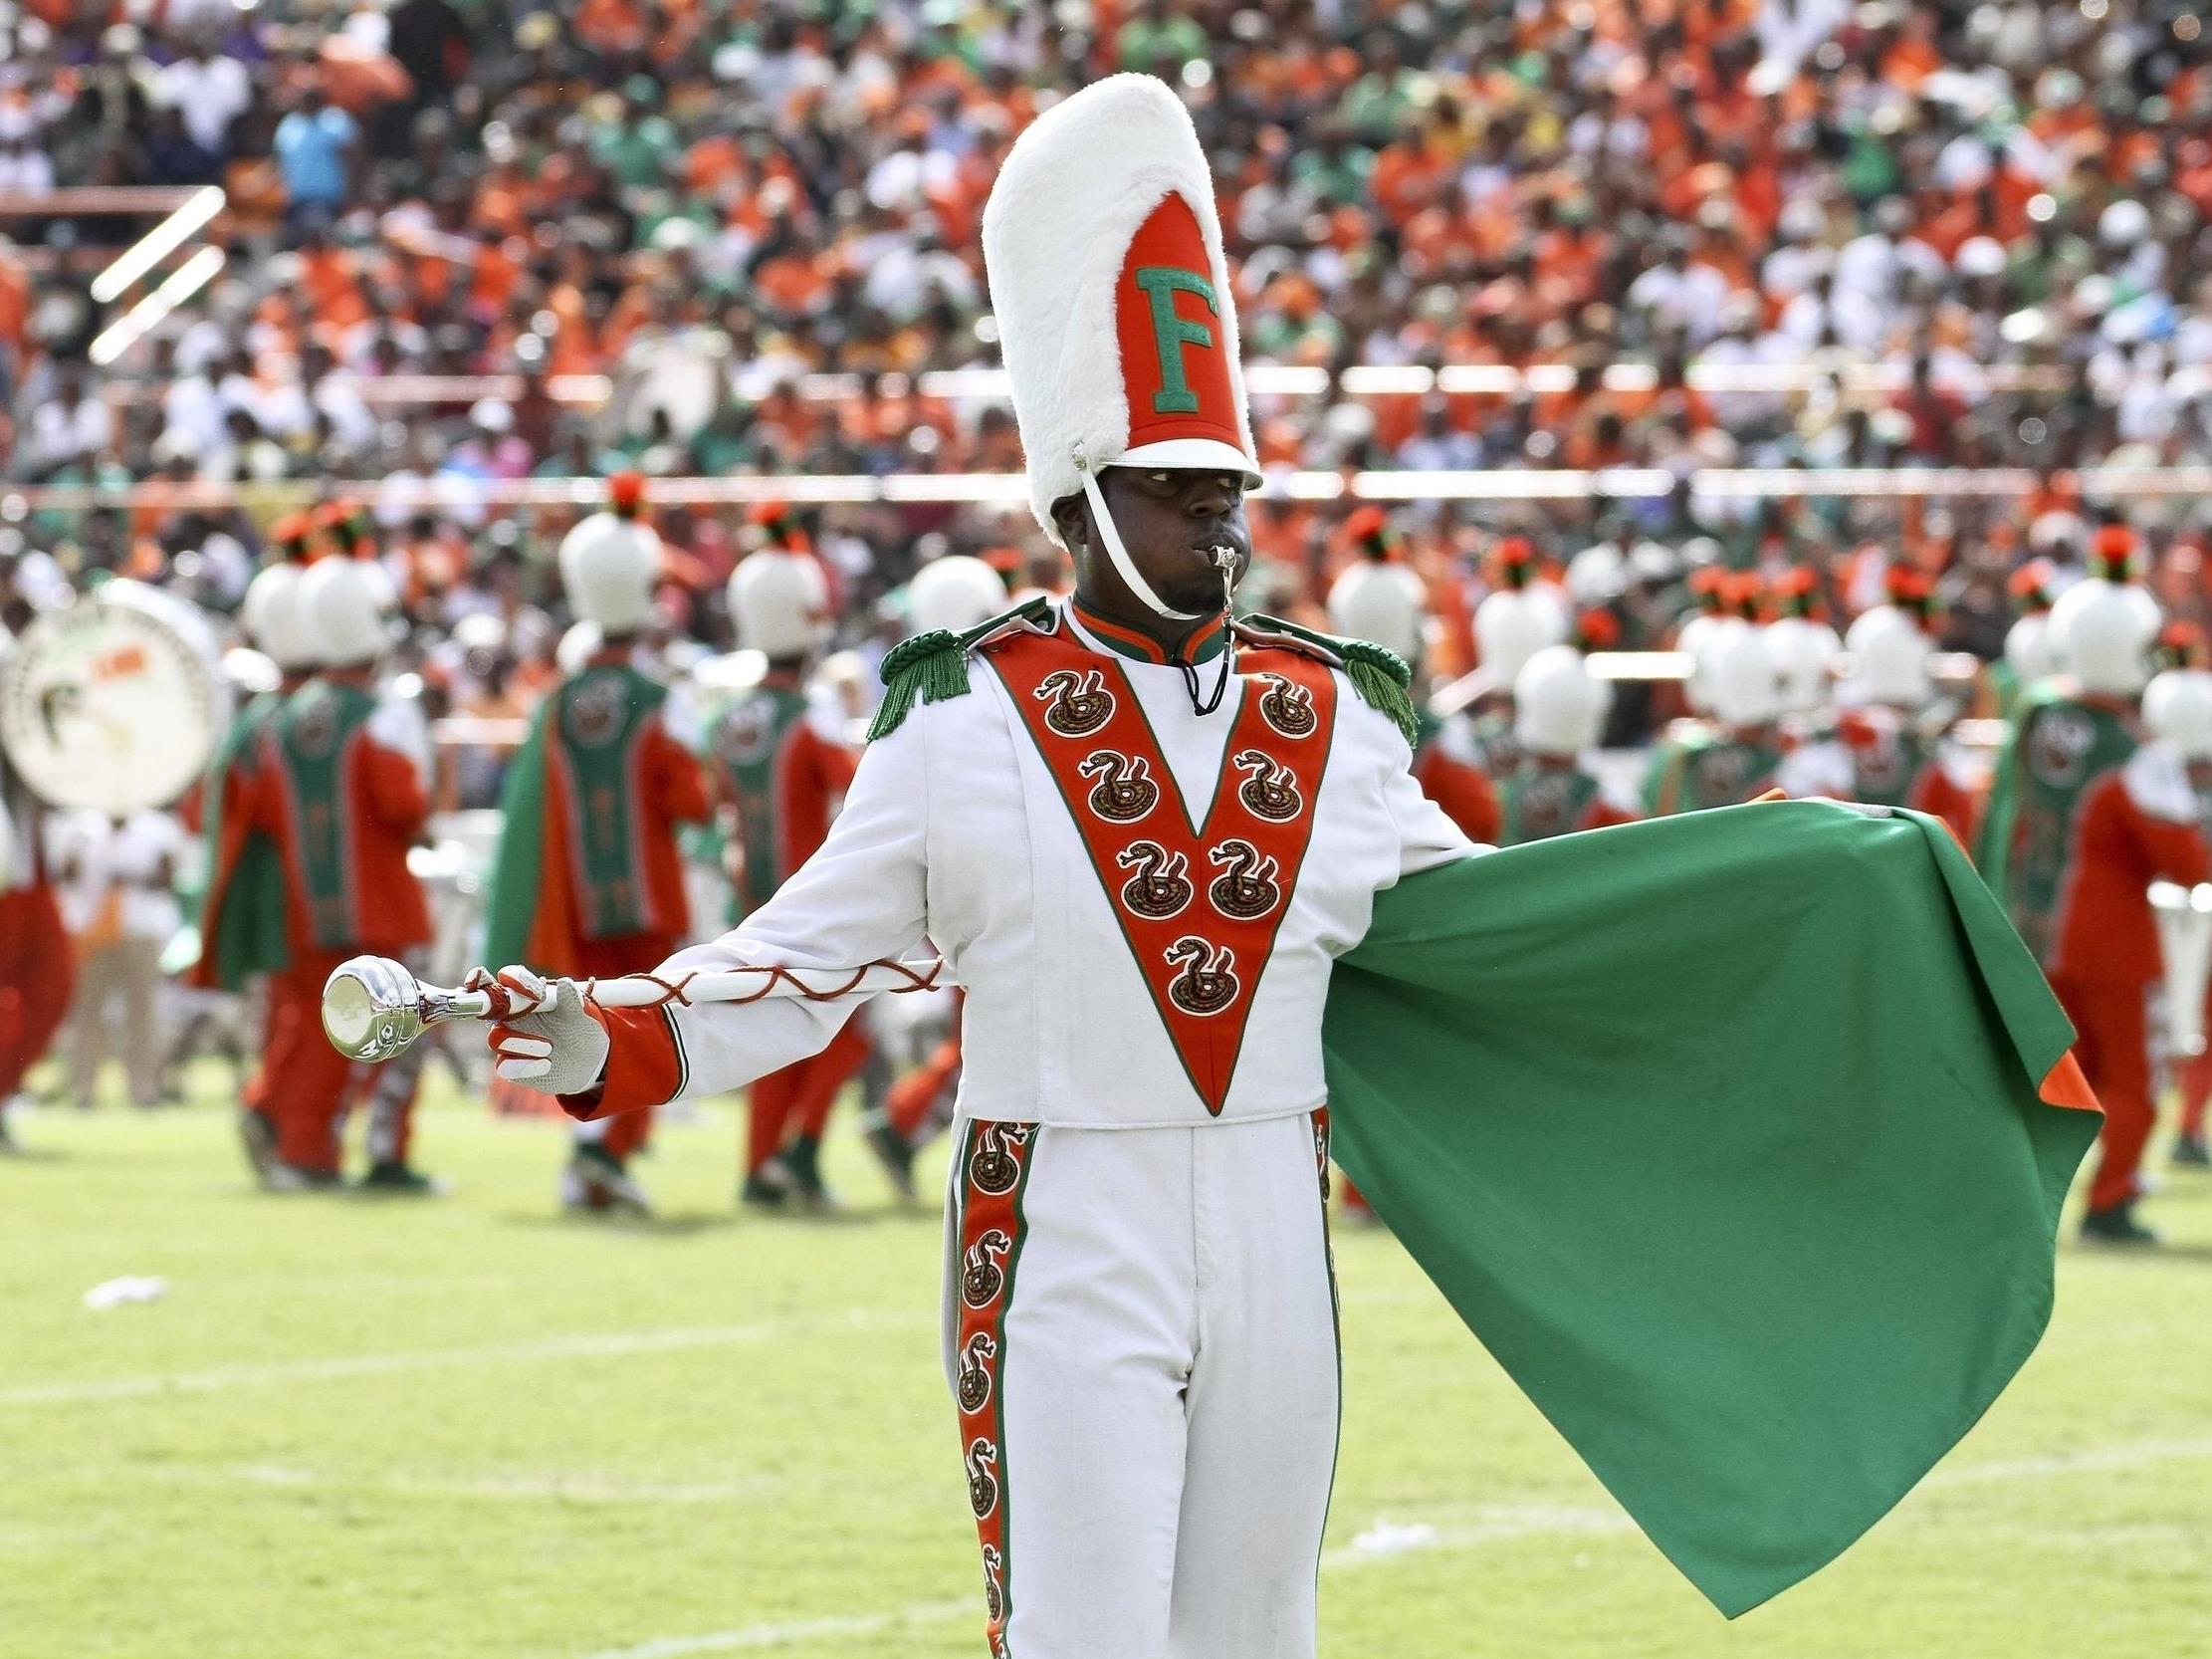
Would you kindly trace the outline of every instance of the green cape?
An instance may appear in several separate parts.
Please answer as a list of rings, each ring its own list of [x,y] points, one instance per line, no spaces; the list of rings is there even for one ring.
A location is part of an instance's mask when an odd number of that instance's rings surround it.
[[[494,966],[529,965],[527,951],[540,899],[540,878],[544,852],[544,815],[546,810],[548,729],[558,700],[558,691],[544,700],[531,721],[525,742],[511,763],[502,786],[502,823],[486,906],[486,935],[480,959]]]
[[[2067,1056],[2073,1031],[2001,910],[1939,821],[1805,802],[1741,806],[1535,842],[1424,872],[1377,896],[1372,929],[1336,966],[1324,1026],[1335,1154],[1463,1319],[1667,1556],[1728,1616],[1739,1614],[1819,1568],[1877,1523],[1977,1420],[2035,1346],[2052,1308],[2055,1232],[2069,1181],[2101,1122]]]
[[[200,983],[236,992],[254,975],[278,972],[290,965],[290,951],[286,927],[286,891],[281,853],[272,838],[257,832],[240,833],[239,827],[225,822],[225,785],[231,773],[242,765],[283,704],[272,691],[256,698],[232,720],[203,778],[200,800],[204,824],[205,881],[190,929],[192,944],[188,957],[182,940],[171,943],[177,965],[166,952],[163,966],[170,971],[195,970]]]

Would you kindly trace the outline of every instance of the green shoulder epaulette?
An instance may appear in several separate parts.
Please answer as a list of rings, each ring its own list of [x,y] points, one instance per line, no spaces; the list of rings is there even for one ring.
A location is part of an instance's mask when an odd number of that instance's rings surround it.
[[[1051,612],[1051,600],[1041,593],[961,633],[938,628],[901,641],[886,654],[879,671],[886,691],[866,735],[871,743],[899,728],[918,699],[933,704],[969,693],[968,653],[1015,625],[1035,622]]]
[[[1254,613],[1239,622],[1240,630],[1263,641],[1302,651],[1343,670],[1363,700],[1397,724],[1411,746],[1418,746],[1423,728],[1409,692],[1412,680],[1412,668],[1399,654],[1373,641],[1324,634],[1274,616]]]

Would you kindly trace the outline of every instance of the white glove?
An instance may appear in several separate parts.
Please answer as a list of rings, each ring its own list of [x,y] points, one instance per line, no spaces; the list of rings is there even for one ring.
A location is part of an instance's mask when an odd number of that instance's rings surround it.
[[[601,1082],[611,1047],[605,1027],[586,1009],[579,988],[567,977],[547,981],[526,968],[510,966],[492,974],[481,968],[472,971],[462,988],[472,990],[500,989],[508,993],[511,1009],[508,1019],[492,1026],[487,1042],[496,1058],[495,1069],[502,1078],[553,1094],[579,1094]]]

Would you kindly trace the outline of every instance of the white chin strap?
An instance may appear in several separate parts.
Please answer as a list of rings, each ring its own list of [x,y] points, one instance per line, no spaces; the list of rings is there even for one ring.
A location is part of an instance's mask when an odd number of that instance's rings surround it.
[[[1082,488],[1091,509],[1095,525],[1109,559],[1126,586],[1139,601],[1161,616],[1179,620],[1196,620],[1207,613],[1180,610],[1166,604],[1139,572],[1130,558],[1114,524],[1092,470],[1078,460]]]

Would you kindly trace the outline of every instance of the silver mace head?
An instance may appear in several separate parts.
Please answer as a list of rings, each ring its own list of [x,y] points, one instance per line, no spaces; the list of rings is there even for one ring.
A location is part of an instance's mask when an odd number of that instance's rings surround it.
[[[336,1051],[355,1062],[376,1063],[391,1059],[412,1044],[430,1026],[454,1019],[479,1018],[489,1012],[490,999],[482,993],[449,991],[423,985],[400,963],[375,956],[358,956],[340,963],[327,980],[322,997],[322,1022],[327,1036]]]

